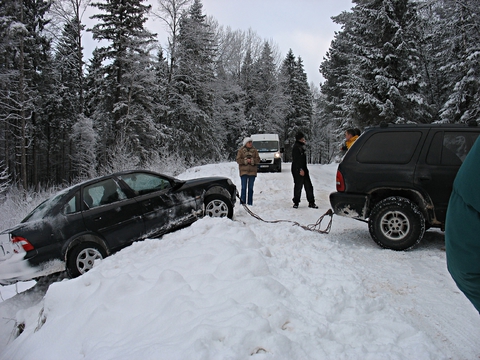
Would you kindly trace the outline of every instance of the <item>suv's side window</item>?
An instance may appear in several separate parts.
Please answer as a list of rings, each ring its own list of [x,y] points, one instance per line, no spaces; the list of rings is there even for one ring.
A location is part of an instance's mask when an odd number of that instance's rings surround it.
[[[458,132],[438,131],[435,135],[431,143],[426,162],[432,165],[460,166],[473,145],[479,133],[467,132]]]
[[[358,153],[357,159],[360,163],[381,164],[405,164],[409,163],[423,134],[419,131],[404,131],[396,132],[378,132],[369,137]]]

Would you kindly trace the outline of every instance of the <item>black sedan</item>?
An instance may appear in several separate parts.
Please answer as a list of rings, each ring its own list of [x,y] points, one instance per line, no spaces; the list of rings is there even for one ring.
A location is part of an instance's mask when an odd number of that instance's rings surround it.
[[[148,171],[126,171],[90,180],[66,189],[39,205],[17,226],[0,234],[0,284],[4,285],[31,279],[66,270],[71,277],[76,277],[91,269],[96,261],[105,257],[137,240],[160,236],[165,233],[190,224],[203,216],[232,218],[236,195],[236,188],[230,179],[221,177],[202,178],[183,181],[164,175]]]

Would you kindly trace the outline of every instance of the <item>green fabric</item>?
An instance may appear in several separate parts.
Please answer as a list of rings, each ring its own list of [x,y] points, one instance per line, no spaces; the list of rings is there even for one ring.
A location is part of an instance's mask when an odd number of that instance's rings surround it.
[[[480,141],[477,140],[459,170],[453,185],[453,189],[448,206],[446,219],[445,238],[448,270],[459,288],[463,292],[480,313],[480,188],[479,184],[480,178]]]

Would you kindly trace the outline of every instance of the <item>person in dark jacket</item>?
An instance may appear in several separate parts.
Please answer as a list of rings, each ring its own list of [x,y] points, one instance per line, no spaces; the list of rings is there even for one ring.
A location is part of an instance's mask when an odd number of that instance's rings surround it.
[[[447,268],[458,287],[480,313],[480,188],[478,184],[480,177],[480,141],[478,139],[466,157],[455,178],[447,210],[445,229],[445,242],[447,261]]]
[[[307,167],[307,163],[305,149],[306,140],[304,135],[302,132],[298,132],[295,137],[296,141],[292,150],[292,164],[291,169],[294,181],[294,188],[293,207],[298,208],[300,200],[302,189],[304,186],[310,209],[311,208],[318,208],[315,202],[313,186],[309,175],[309,171]]]

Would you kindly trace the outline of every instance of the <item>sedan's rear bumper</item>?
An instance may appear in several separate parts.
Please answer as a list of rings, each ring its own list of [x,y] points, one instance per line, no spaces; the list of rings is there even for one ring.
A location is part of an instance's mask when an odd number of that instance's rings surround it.
[[[330,203],[333,210],[336,215],[344,216],[362,220],[365,220],[368,214],[367,215],[368,195],[351,194],[336,192],[330,193]]]
[[[31,262],[25,258],[27,253],[23,249],[22,247],[7,240],[2,236],[0,236],[0,285],[7,285],[15,283],[19,281],[28,281],[36,278],[65,270],[65,263],[60,260],[53,260],[38,266],[32,266]]]
[[[24,259],[24,254],[15,254],[10,258],[0,262],[0,285],[7,285],[22,281],[27,281],[55,273],[60,272],[65,270],[65,263],[59,260],[54,260],[40,266],[32,266],[28,261]]]

